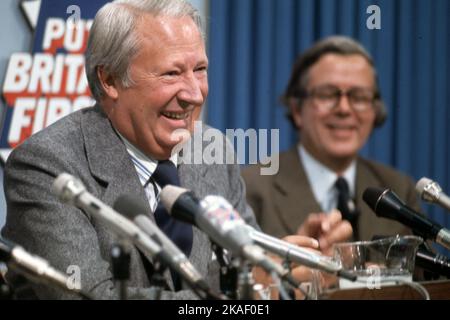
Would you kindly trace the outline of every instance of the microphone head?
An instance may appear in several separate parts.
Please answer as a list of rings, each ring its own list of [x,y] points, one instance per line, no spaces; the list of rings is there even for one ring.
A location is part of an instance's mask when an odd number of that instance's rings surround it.
[[[59,196],[63,191],[66,186],[69,182],[74,180],[75,178],[71,175],[67,173],[62,173],[54,180],[51,190],[53,194]]]
[[[187,189],[172,185],[166,185],[161,191],[160,196],[160,200],[170,215],[177,219],[190,224],[196,225],[196,218],[199,213],[201,209],[199,200],[195,196],[192,191]]]
[[[62,202],[73,203],[78,196],[86,190],[82,182],[73,176],[67,173],[62,173],[53,182],[51,190],[53,194],[57,196]]]
[[[384,189],[373,187],[368,187],[364,192],[362,197],[366,204],[375,212],[376,212],[377,205],[379,201],[383,194],[386,190]]]
[[[363,199],[370,208],[374,211],[377,216],[379,216],[391,219],[395,219],[397,216],[397,212],[405,205],[395,193],[389,189],[385,189],[370,187],[364,191],[363,195]]]
[[[428,178],[424,177],[417,182],[416,187],[416,191],[422,200],[429,202],[436,202],[439,198],[442,191],[441,186],[440,188],[439,184]]]
[[[417,192],[421,197],[423,193],[423,192],[427,186],[433,183],[434,182],[430,179],[425,177],[422,177],[417,183],[415,188]]]
[[[228,223],[233,223],[231,224],[240,223],[245,223],[241,216],[225,198],[221,196],[213,195],[207,195],[201,202],[202,207],[206,209],[207,217],[212,220],[217,224],[222,226]]]
[[[146,204],[139,198],[133,195],[122,195],[114,202],[113,209],[120,213],[129,219],[134,220],[137,216],[146,214],[147,210]]]
[[[172,211],[173,206],[180,196],[185,193],[189,192],[189,190],[187,189],[172,185],[166,185],[161,191],[160,195],[160,199],[162,203],[168,212],[171,213]]]

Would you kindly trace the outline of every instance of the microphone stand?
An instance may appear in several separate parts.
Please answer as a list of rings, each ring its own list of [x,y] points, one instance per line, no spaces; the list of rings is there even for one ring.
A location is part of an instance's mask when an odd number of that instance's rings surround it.
[[[155,286],[152,288],[154,296],[154,300],[161,300],[161,296],[163,289],[164,288],[166,284],[166,280],[164,276],[164,273],[167,267],[165,264],[157,260],[155,260],[153,264],[153,272],[151,280],[151,283]]]
[[[252,269],[248,262],[244,260],[239,259],[239,272],[237,284],[238,288],[238,298],[241,300],[254,300],[254,287],[255,283],[253,277]]]
[[[280,286],[284,287],[281,289],[286,291],[279,291],[282,292],[286,292],[286,295],[284,295],[280,294],[280,300],[296,300],[295,291],[292,287],[287,281],[283,280],[282,279]],[[291,265],[290,261],[285,259],[282,264],[285,269],[289,270],[290,273],[291,271]]]
[[[233,300],[237,300],[238,298],[237,292],[238,272],[237,266],[233,265],[232,261],[230,261],[222,247],[219,246],[213,243],[213,250],[219,263],[220,267],[220,289],[223,294]]]
[[[13,298],[13,294],[10,287],[6,284],[0,284],[0,301],[3,300],[12,300]]]
[[[119,296],[121,300],[127,300],[128,297],[127,292],[127,281],[129,280],[130,274],[129,265],[130,267],[130,256],[129,251],[125,249],[126,245],[122,243],[118,244],[114,244],[111,250],[111,256],[113,273],[113,277],[115,281],[119,286]]]
[[[304,297],[304,300],[317,300],[318,297],[313,296],[303,288],[302,289],[301,283],[298,287],[292,286],[289,282],[285,280],[279,279],[279,300],[296,300],[296,294],[295,289],[298,289]],[[283,267],[291,272],[291,261],[288,259],[284,259],[282,263]],[[274,280],[279,277],[275,274],[273,274],[272,277]],[[314,286],[314,279],[311,279],[311,286]]]
[[[0,262],[0,300],[12,300],[13,294],[11,287],[6,282],[3,277],[3,269],[6,270],[6,266],[2,264],[1,260]]]

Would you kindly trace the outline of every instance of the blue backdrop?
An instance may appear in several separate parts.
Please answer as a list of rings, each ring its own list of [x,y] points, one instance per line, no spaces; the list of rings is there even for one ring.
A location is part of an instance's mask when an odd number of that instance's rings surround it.
[[[284,116],[284,110],[278,102],[289,78],[291,67],[297,55],[318,39],[331,34],[344,34],[358,39],[373,55],[379,74],[382,94],[388,107],[389,115],[388,122],[375,132],[361,154],[400,169],[417,180],[423,176],[437,180],[444,190],[450,191],[449,151],[450,147],[448,122],[450,101],[450,1],[444,0],[419,1],[405,0],[383,0],[377,1],[343,0],[210,0],[210,31],[209,35],[210,83],[207,118],[209,123],[223,130],[227,128],[280,128],[280,149],[285,150],[295,143],[297,136]],[[378,5],[381,11],[381,30],[369,30],[365,24],[370,15],[365,10],[372,4]],[[423,206],[430,217],[446,226],[450,226],[449,214],[435,207]]]

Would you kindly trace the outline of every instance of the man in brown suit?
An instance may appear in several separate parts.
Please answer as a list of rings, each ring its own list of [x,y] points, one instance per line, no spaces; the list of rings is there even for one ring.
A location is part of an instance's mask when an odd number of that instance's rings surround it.
[[[271,176],[261,176],[259,166],[246,167],[242,173],[247,185],[247,198],[263,231],[278,237],[296,233],[318,239],[323,253],[330,254],[333,243],[349,240],[369,240],[375,235],[385,236],[409,232],[401,224],[386,219],[378,218],[362,200],[362,194],[367,187],[389,187],[416,210],[419,206],[411,179],[389,167],[361,158],[358,154],[374,128],[382,125],[386,117],[386,111],[380,96],[373,60],[363,47],[352,39],[334,36],[318,42],[297,59],[283,101],[288,108],[288,115],[299,134],[299,144],[279,155],[279,173]]]

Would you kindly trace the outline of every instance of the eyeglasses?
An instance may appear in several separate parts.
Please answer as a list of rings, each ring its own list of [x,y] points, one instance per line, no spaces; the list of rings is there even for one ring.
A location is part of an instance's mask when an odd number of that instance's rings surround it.
[[[332,86],[325,86],[314,88],[300,95],[306,98],[312,98],[316,106],[323,111],[330,111],[339,105],[339,103],[342,96],[346,96],[352,109],[357,112],[365,112],[372,108],[375,100],[379,98],[379,94],[370,89],[358,88],[352,88],[346,91],[344,91],[339,88]]]

